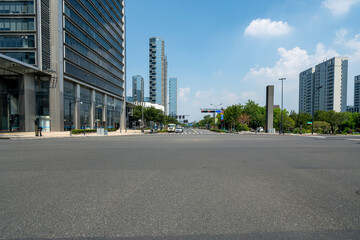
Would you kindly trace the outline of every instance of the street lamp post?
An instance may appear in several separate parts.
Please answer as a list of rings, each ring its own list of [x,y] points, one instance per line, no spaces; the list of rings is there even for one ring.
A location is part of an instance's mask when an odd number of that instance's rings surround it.
[[[320,90],[323,86],[321,84],[320,86],[315,89],[314,89],[312,97],[312,136],[314,132],[314,113],[315,107],[314,109],[315,99],[315,93]]]
[[[283,81],[287,79],[285,78],[281,78],[279,79],[282,83],[281,98],[281,120],[280,125],[279,134],[282,134],[283,132]]]
[[[69,101],[69,114],[70,120],[69,118],[70,122],[69,120],[70,129],[70,133],[71,135],[72,127],[72,113],[71,108],[73,103],[74,104],[78,103],[82,104],[82,101]]]
[[[142,118],[141,125],[142,125],[141,132],[144,133],[144,111],[143,113],[144,103],[142,99],[141,109],[142,113],[140,114],[142,114]]]

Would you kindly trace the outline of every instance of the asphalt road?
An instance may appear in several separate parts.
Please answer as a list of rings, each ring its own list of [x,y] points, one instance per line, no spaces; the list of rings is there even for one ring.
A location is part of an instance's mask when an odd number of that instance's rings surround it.
[[[89,239],[124,240],[147,239],[151,240],[168,239],[212,240],[227,239],[360,239],[360,151],[360,137],[316,137],[219,134],[184,134],[180,135],[158,135],[115,137],[98,137],[30,140],[0,140],[0,239],[55,239],[82,240]]]

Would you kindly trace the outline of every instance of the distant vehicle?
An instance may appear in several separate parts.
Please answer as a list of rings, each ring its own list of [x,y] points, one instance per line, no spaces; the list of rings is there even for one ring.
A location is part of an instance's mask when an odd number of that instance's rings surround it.
[[[168,132],[175,132],[176,126],[175,124],[168,124]]]
[[[262,127],[258,127],[256,131],[259,132],[264,132],[264,128]]]
[[[177,126],[179,127],[176,127],[175,132],[178,133],[182,133],[183,132],[183,128],[181,126]]]

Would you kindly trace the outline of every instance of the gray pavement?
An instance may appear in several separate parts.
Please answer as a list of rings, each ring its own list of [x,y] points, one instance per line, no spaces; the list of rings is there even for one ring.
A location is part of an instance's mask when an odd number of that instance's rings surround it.
[[[152,240],[165,239],[315,239],[360,239],[360,188],[360,137],[315,137],[223,134],[205,134],[159,135],[123,136],[88,138],[66,138],[31,140],[0,140],[0,239],[82,239],[119,239],[123,240],[148,239]]]

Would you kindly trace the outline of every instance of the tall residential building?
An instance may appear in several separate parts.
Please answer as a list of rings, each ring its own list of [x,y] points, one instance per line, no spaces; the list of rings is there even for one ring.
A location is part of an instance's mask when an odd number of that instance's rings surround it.
[[[132,77],[132,93],[133,91],[132,98],[133,102],[144,102],[144,79],[142,76],[138,75]]]
[[[354,88],[354,108],[356,112],[360,112],[360,75],[356,76],[355,75]]]
[[[314,101],[314,112],[320,110],[329,111],[333,110],[337,112],[345,112],[347,108],[346,102],[347,98],[348,58],[339,57],[335,57],[320,64],[299,74],[299,112],[304,112],[312,114],[313,104]]]
[[[299,74],[299,112],[303,112],[311,114],[312,112],[312,102],[313,94],[312,96],[313,90],[314,80],[315,74],[314,76],[315,68],[311,68]]]
[[[154,37],[149,39],[149,86],[150,102],[161,105],[165,106],[165,112],[168,113],[167,104],[167,58],[165,52],[165,43],[163,38]]]
[[[169,81],[169,116],[176,117],[177,115],[177,78],[170,78]]]
[[[124,113],[125,61],[125,31],[124,0],[111,1],[79,0],[0,0],[0,131],[31,131],[35,129],[34,120],[38,119],[44,130],[58,131],[67,130],[71,128],[93,128],[99,126],[114,128],[124,127]]]

